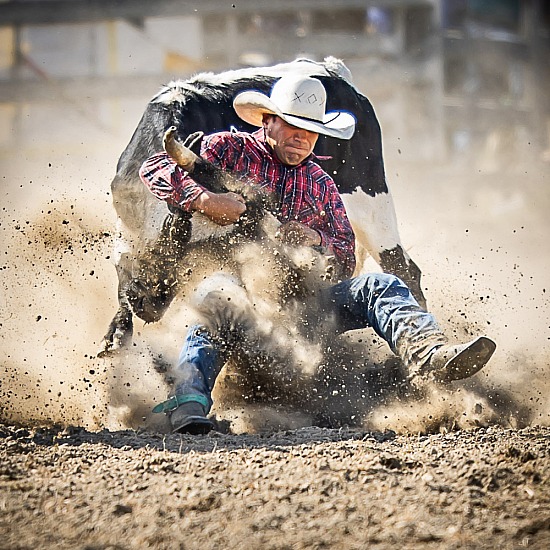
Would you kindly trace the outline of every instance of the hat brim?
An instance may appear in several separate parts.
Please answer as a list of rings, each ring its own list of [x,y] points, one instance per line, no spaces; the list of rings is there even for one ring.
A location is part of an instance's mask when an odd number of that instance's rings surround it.
[[[355,117],[350,113],[343,111],[333,111],[326,113],[322,122],[318,122],[310,119],[306,119],[288,114],[281,111],[265,94],[255,91],[246,91],[238,94],[235,98],[233,104],[235,110],[237,114],[241,119],[250,124],[257,127],[262,127],[263,114],[272,114],[278,116],[291,125],[313,132],[341,139],[349,139],[354,135],[356,121]]]

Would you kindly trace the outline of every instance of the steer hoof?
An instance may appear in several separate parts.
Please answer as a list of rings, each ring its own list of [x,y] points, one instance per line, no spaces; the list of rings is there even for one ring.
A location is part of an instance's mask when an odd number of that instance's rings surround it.
[[[97,357],[101,358],[103,357],[107,357],[114,354],[120,350],[126,347],[128,343],[131,338],[131,334],[125,333],[121,331],[117,331],[110,337],[106,335],[103,340],[100,349],[98,350]]]
[[[105,357],[110,355],[127,346],[130,341],[131,341],[133,333],[132,313],[126,308],[120,308],[110,324],[107,332],[103,338],[102,344],[97,354],[98,357]]]
[[[97,358],[102,358],[107,357],[111,355],[116,351],[114,348],[113,343],[109,341],[104,339],[97,353]]]

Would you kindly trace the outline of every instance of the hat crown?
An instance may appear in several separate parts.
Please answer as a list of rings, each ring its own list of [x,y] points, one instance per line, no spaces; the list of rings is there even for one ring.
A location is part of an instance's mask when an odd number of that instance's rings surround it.
[[[273,87],[271,92],[270,99],[283,113],[302,118],[323,122],[325,114],[326,98],[326,92],[324,87],[320,81],[316,79],[308,77],[302,77],[298,78],[290,77],[282,77]]]
[[[325,112],[327,94],[321,81],[307,76],[290,74],[280,78],[274,85],[269,96],[258,90],[246,90],[237,94],[234,100],[233,105],[239,117],[246,122],[254,126],[260,127],[264,125],[264,115],[269,114],[278,116],[288,124],[308,131],[342,139],[350,139],[354,133],[356,121],[353,115],[345,111],[337,111]]]

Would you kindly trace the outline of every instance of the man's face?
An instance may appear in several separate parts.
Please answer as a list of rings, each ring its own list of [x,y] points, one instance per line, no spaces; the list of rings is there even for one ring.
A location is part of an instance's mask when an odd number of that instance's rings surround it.
[[[264,115],[263,125],[266,131],[266,137],[268,142],[273,148],[278,159],[284,164],[292,166],[298,165],[311,154],[318,138],[318,133],[298,128],[287,123],[278,116]]]

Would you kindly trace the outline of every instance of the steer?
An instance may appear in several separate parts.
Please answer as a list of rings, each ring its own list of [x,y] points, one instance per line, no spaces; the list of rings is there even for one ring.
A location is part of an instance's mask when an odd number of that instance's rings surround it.
[[[426,305],[420,284],[420,271],[401,245],[393,203],[385,178],[380,127],[371,102],[352,85],[350,72],[342,62],[328,57],[322,63],[304,59],[264,68],[247,68],[215,74],[203,73],[186,80],[175,81],[162,88],[150,101],[128,145],[118,161],[116,174],[111,184],[114,206],[118,216],[115,249],[115,259],[118,277],[119,308],[104,338],[100,354],[115,350],[125,345],[132,335],[133,313],[146,322],[155,322],[161,318],[178,290],[178,274],[189,244],[207,238],[215,231],[221,234],[231,230],[227,228],[214,229],[196,214],[192,216],[180,211],[171,211],[164,201],[159,201],[145,188],[137,173],[145,159],[161,150],[163,135],[168,128],[174,126],[180,139],[198,152],[198,136],[234,128],[245,131],[256,130],[238,118],[232,106],[233,97],[242,90],[254,88],[268,94],[275,81],[283,75],[293,72],[319,78],[327,91],[328,102],[327,110],[347,110],[355,115],[357,122],[354,137],[348,141],[320,136],[315,151],[323,168],[333,177],[342,196],[357,239],[359,260],[357,270],[364,273],[366,254],[370,254],[383,270],[397,275],[406,282],[421,305]]]

